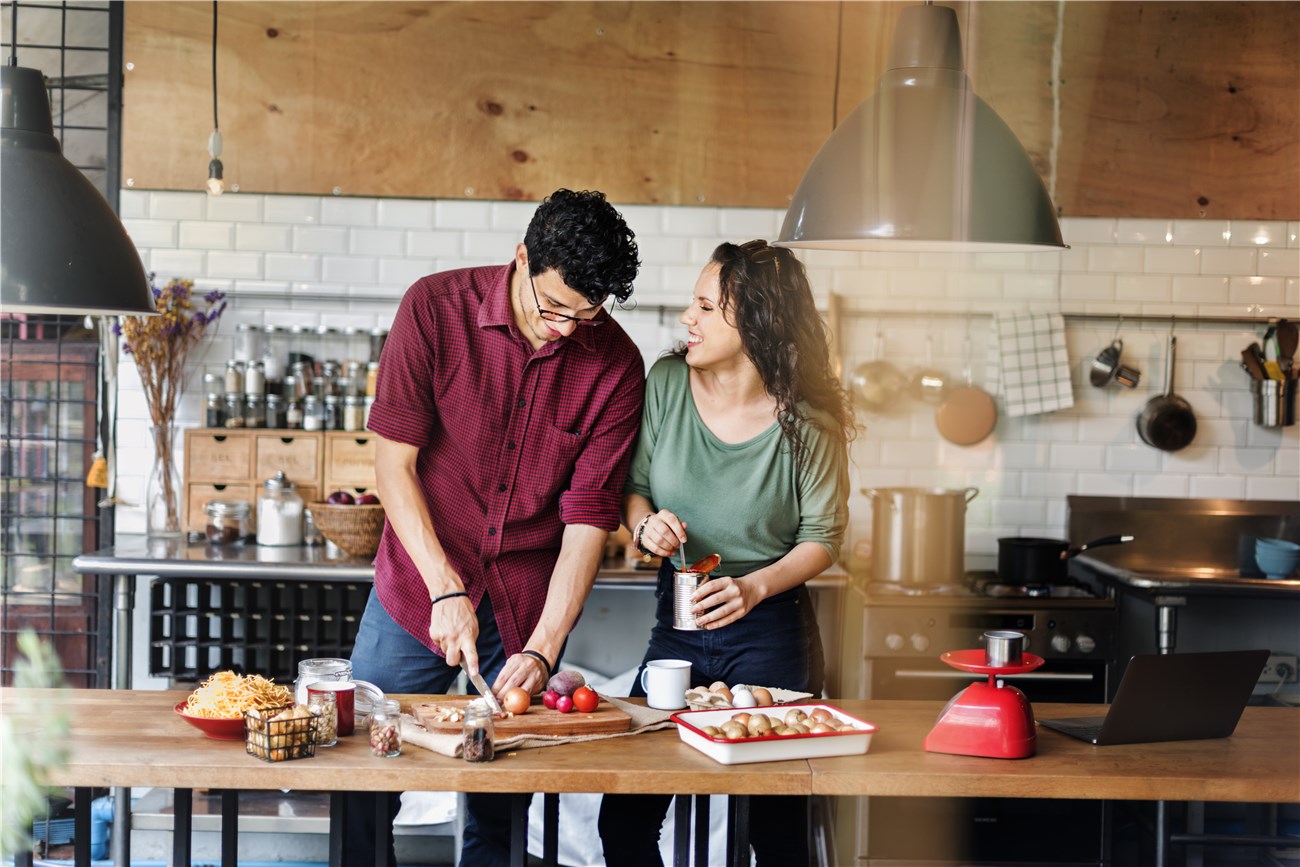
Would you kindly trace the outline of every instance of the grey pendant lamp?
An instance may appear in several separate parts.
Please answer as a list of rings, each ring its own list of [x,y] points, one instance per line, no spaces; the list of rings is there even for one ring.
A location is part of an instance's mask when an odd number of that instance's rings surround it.
[[[1065,249],[1053,204],[1028,155],[1009,128],[973,90],[963,64],[960,32],[954,10],[928,4],[901,11],[887,67],[874,94],[858,106],[834,131],[810,164],[790,204],[777,245],[817,249],[976,251]]]
[[[16,65],[17,21],[10,31],[14,47],[7,66],[0,66],[0,313],[98,314],[152,314],[156,312],[152,291],[139,255],[116,214],[94,185],[63,156],[59,141],[54,137],[51,109],[41,71]]]

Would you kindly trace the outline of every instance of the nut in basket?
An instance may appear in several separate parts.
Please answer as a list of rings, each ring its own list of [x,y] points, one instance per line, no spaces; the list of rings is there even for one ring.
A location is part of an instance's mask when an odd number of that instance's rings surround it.
[[[383,504],[335,504],[323,502],[312,502],[308,507],[314,521],[324,537],[345,552],[354,556],[370,557],[376,553],[383,528],[385,517]]]
[[[268,762],[275,762],[314,756],[317,737],[317,718],[305,708],[293,704],[280,707],[247,710],[244,715],[246,748],[247,753]]]

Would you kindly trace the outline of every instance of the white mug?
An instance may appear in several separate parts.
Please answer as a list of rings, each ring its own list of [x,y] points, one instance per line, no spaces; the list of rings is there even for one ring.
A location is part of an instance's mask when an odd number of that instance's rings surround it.
[[[640,676],[640,684],[647,694],[647,703],[651,708],[676,710],[687,707],[685,694],[690,685],[691,664],[688,660],[674,659],[663,659],[648,661]]]

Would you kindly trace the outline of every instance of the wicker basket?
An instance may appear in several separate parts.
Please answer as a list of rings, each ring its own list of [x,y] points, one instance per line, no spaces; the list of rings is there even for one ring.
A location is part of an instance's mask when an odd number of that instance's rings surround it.
[[[384,525],[385,515],[382,504],[364,505],[331,504],[324,502],[312,502],[308,507],[315,523],[324,537],[346,553],[356,556],[370,557],[376,553]]]

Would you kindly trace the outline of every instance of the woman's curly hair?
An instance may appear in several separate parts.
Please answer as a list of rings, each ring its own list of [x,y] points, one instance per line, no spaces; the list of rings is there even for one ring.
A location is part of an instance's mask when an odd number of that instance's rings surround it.
[[[720,294],[719,305],[727,319],[738,329],[745,353],[758,370],[767,391],[777,402],[779,425],[788,444],[801,467],[806,457],[806,446],[800,431],[802,421],[829,428],[803,413],[802,404],[826,414],[835,424],[826,431],[847,444],[857,431],[848,395],[835,375],[831,364],[827,329],[816,307],[804,266],[789,249],[773,247],[763,240],[753,240],[740,245],[724,243],[715,248],[710,261],[719,265]]]
[[[596,191],[575,192],[567,189],[559,189],[546,198],[537,209],[526,231],[524,243],[528,253],[529,272],[533,277],[551,269],[556,270],[566,286],[581,294],[592,304],[600,304],[612,295],[620,304],[631,296],[640,263],[634,235],[619,212],[608,203],[603,193]]]

